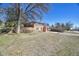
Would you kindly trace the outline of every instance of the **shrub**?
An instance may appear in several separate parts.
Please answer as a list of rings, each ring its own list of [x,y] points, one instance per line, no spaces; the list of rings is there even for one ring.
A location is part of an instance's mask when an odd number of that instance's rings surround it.
[[[4,28],[0,30],[0,33],[7,33],[11,31],[11,29],[9,28]]]
[[[64,32],[64,29],[54,28],[52,28],[51,31],[60,32]]]
[[[73,24],[69,22],[65,23],[56,23],[56,24],[51,26],[51,31],[62,32],[64,32],[66,29],[67,31],[71,30],[71,29],[73,26]]]

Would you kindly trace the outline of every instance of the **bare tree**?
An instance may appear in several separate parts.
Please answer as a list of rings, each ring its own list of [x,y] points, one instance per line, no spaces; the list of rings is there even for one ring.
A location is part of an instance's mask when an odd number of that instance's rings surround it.
[[[29,21],[31,20],[31,21],[34,21],[34,20],[41,20],[43,15],[43,13],[46,13],[49,10],[49,4],[44,4],[44,3],[27,3],[23,5],[23,4],[20,4],[20,3],[10,4],[14,6],[16,11],[15,12],[17,13],[15,15],[16,15],[16,28],[17,30],[16,31],[17,33],[20,33],[20,30],[21,28],[20,28],[21,23],[23,20],[28,20]],[[24,8],[23,8],[24,5]],[[25,8],[25,9],[24,9]]]
[[[21,8],[21,4],[17,3],[16,6],[17,19],[17,33],[20,33],[20,25],[21,21],[20,23],[21,17],[21,15],[24,19],[26,17],[27,21],[28,19],[33,20],[41,19],[43,17],[41,16],[43,11],[45,14],[48,10],[48,4],[44,4],[38,3],[39,4],[33,3],[35,4],[30,3],[28,4],[25,10],[25,11],[22,12]],[[25,17],[24,16],[25,14]]]

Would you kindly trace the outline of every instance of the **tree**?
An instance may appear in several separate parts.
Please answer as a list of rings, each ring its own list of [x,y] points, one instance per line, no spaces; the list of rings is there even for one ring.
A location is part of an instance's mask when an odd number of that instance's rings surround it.
[[[69,22],[65,23],[56,23],[56,24],[52,26],[51,30],[54,31],[62,32],[66,30],[68,31],[71,30],[72,26],[73,28],[73,24]]]
[[[65,24],[63,22],[61,25],[62,30],[65,30]]]
[[[27,20],[30,21],[34,21],[35,19],[35,21],[39,19],[41,20],[42,18],[43,13],[45,13],[49,10],[48,5],[50,4],[38,3],[28,3],[24,4],[17,3],[13,4],[9,4],[15,7],[14,10],[16,11],[12,12],[13,10],[12,11],[10,10],[11,11],[7,14],[9,18],[8,19],[8,20],[12,19],[17,18],[15,19],[16,21],[16,30],[17,28],[16,32],[19,33],[20,33],[20,28],[21,30],[20,26],[22,21],[26,20],[27,22]],[[4,11],[7,12],[9,11]],[[14,18],[12,17],[15,16]],[[6,10],[8,10],[7,8]],[[23,9],[23,7],[24,7],[24,8]],[[10,13],[11,12],[13,13]],[[15,13],[15,14],[14,15],[14,13]],[[11,16],[12,15],[14,16]],[[12,21],[13,20],[11,20],[11,21]]]
[[[65,25],[65,30],[72,30],[70,29],[74,26],[73,25],[71,22],[67,22]]]
[[[61,26],[60,23],[56,23],[55,26],[57,28]]]
[[[16,13],[15,7],[11,6],[12,7],[8,7],[7,10],[6,15],[5,28],[6,28],[10,29],[10,33],[12,33],[15,27],[16,23],[16,16],[17,18]]]
[[[15,25],[16,19],[17,15],[16,17],[16,12],[14,7],[11,7],[7,8],[6,16],[7,15],[5,24],[8,25],[10,23],[11,23],[10,26],[11,28],[11,26],[14,27],[11,25]]]
[[[0,26],[1,26],[3,22],[0,20]]]
[[[33,20],[41,19],[42,15],[41,17],[42,13],[41,15],[42,12],[47,12],[48,10],[48,6],[47,5],[49,4],[39,4],[41,3],[35,4],[31,4],[33,3],[28,4],[24,12],[23,10],[22,12],[21,8],[21,4],[17,3],[16,5],[16,9],[17,21],[17,33],[20,33],[20,27],[21,21],[21,17],[25,18],[26,16],[27,21],[28,19]],[[37,12],[36,13],[36,11],[37,11]],[[24,16],[25,14],[25,17]]]

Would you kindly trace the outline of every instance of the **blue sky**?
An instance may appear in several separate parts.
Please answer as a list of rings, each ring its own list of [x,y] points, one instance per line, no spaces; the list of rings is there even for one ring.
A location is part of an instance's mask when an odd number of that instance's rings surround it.
[[[58,22],[63,23],[70,22],[77,26],[79,26],[79,5],[74,3],[52,3],[54,4],[50,4],[50,8],[48,12],[49,13],[44,14],[43,21],[44,22],[50,24],[50,25],[55,23]],[[3,4],[4,5],[0,6],[1,7],[7,7],[9,5]]]
[[[50,7],[51,7],[49,12],[45,15],[44,16],[43,20],[44,18],[44,22],[51,24],[50,25],[55,23],[58,22],[63,23],[70,22],[74,24],[75,26],[79,26],[79,5],[74,3],[73,4],[69,3],[63,3],[57,4],[59,3],[55,4],[57,3],[53,4],[51,4]]]

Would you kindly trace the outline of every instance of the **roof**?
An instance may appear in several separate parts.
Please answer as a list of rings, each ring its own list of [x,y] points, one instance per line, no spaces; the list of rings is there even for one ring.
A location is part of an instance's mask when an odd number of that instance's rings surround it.
[[[47,26],[48,26],[48,24],[40,22],[39,22],[31,21],[33,22],[28,22],[26,23],[37,24],[41,24]]]

